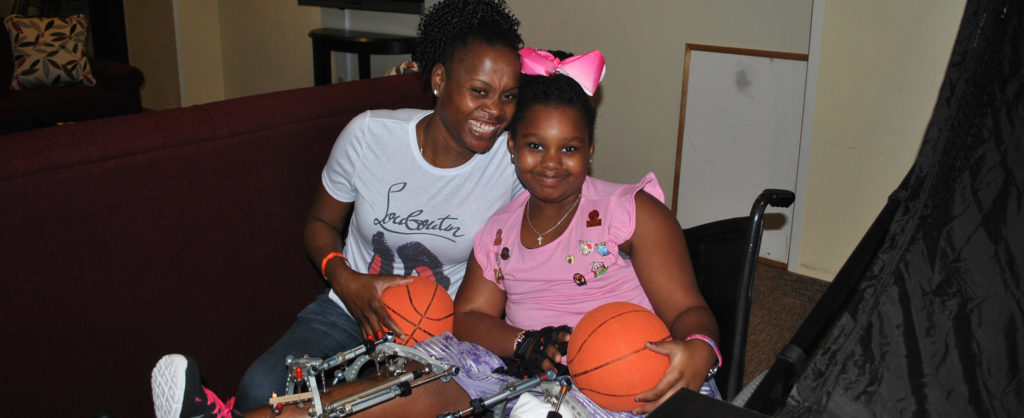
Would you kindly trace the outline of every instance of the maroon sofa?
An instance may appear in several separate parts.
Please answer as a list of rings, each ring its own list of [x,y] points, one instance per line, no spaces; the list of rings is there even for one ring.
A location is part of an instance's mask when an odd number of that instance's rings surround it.
[[[411,74],[265,94],[179,109],[120,116],[0,136],[0,277],[3,281],[0,354],[5,361],[0,393],[6,401],[2,416],[90,416],[104,409],[119,417],[153,416],[149,377],[153,364],[166,352],[188,353],[198,360],[207,385],[222,395],[232,395],[245,368],[291,324],[299,310],[326,288],[315,265],[306,258],[301,230],[322,169],[337,134],[355,114],[372,108],[430,107],[432,102],[416,75]]]
[[[73,85],[27,89],[13,92],[9,87],[14,66],[10,42],[6,28],[0,23],[0,134],[53,125],[63,122],[72,122],[141,112],[140,89],[144,80],[143,73],[136,67],[103,58],[89,58],[90,66],[97,82],[95,86]]]

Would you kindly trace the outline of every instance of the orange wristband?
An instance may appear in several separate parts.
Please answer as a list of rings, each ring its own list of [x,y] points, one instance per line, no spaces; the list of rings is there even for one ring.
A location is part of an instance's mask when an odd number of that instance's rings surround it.
[[[325,272],[327,264],[330,260],[336,257],[340,257],[351,269],[351,265],[348,260],[343,254],[339,252],[334,251],[327,254],[323,259],[321,263],[321,270],[322,274],[326,279],[326,272]]]

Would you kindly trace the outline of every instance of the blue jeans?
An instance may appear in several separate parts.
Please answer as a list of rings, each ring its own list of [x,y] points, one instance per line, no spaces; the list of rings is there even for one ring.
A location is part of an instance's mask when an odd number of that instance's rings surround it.
[[[329,299],[327,291],[319,296],[299,313],[296,321],[275,344],[257,359],[248,369],[241,380],[236,398],[236,408],[242,411],[247,411],[266,406],[272,393],[284,394],[288,370],[285,364],[285,358],[289,355],[300,357],[305,354],[314,357],[327,357],[352,348],[361,343],[363,338],[354,319],[333,301]]]

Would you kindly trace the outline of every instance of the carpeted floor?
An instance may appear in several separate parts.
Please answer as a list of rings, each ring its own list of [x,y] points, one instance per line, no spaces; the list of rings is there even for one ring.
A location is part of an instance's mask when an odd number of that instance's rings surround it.
[[[748,335],[748,340],[744,378],[744,384],[748,383],[759,374],[771,367],[777,354],[785,346],[802,323],[829,284],[828,282],[792,273],[780,268],[764,264],[758,264],[755,276]]]

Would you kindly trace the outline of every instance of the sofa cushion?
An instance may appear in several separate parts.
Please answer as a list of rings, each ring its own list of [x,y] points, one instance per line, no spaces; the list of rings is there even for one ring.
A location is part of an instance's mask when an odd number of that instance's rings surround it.
[[[20,90],[28,88],[56,86],[67,84],[81,84],[92,86],[96,84],[86,54],[87,21],[82,14],[65,17],[28,17],[17,15],[10,15],[4,18],[4,24],[10,39],[14,65],[10,86],[12,90]]]

